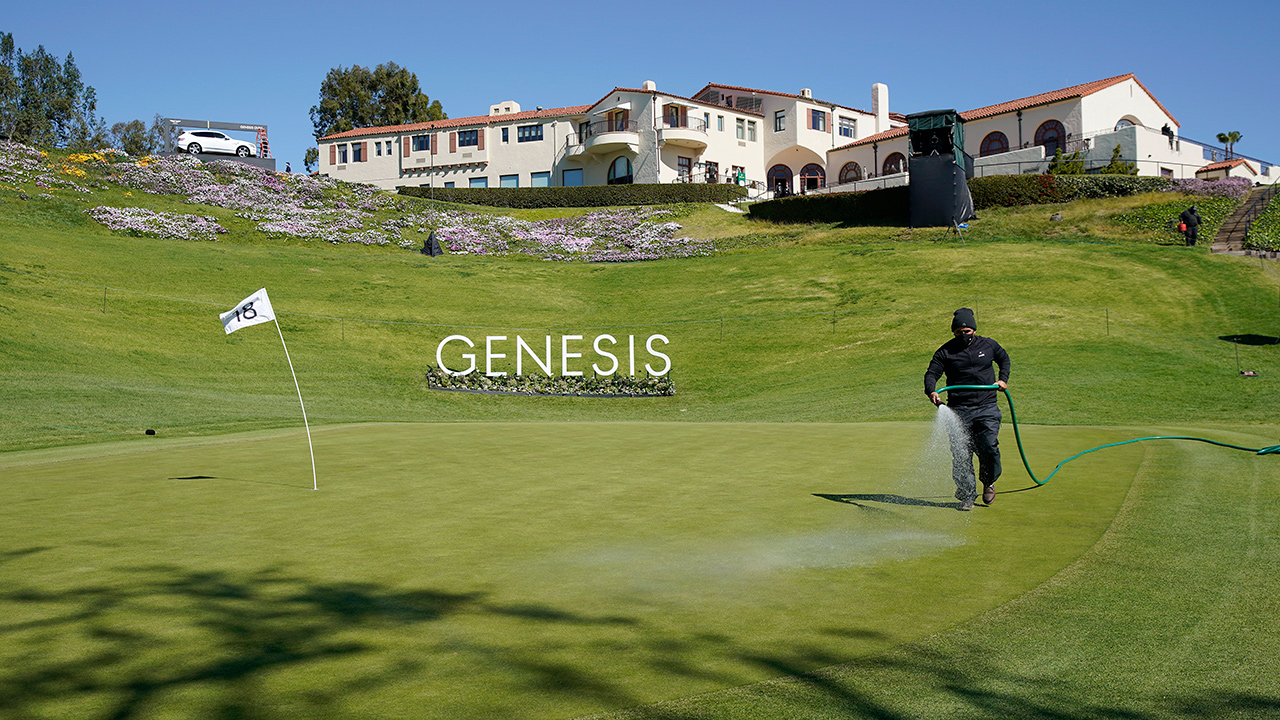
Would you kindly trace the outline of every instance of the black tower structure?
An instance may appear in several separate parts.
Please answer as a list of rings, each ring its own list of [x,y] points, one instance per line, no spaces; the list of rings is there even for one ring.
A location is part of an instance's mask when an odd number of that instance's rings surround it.
[[[954,110],[938,110],[907,115],[910,146],[910,227],[929,227],[958,225],[975,217],[973,203],[966,181],[973,173],[973,159],[964,152],[964,122]]]

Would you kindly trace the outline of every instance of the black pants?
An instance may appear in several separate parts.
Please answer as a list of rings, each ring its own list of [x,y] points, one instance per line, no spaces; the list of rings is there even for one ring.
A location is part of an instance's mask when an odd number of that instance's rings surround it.
[[[978,406],[948,406],[958,417],[962,428],[967,432],[967,437],[957,437],[955,433],[949,438],[953,459],[953,476],[956,486],[955,497],[963,503],[977,500],[976,480],[986,486],[993,485],[1001,474],[1001,467],[998,436],[1002,417],[998,404],[993,403]],[[978,456],[979,467],[976,479],[973,464],[973,454]]]
[[[1198,233],[1198,226],[1194,226],[1188,225],[1185,232],[1186,246],[1190,247],[1196,244]]]

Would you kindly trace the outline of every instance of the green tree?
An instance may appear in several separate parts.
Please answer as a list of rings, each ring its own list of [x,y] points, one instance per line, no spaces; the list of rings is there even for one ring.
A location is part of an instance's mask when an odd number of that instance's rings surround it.
[[[307,172],[312,172],[318,167],[319,157],[318,149],[315,147],[308,147],[304,156],[304,166]]]
[[[1217,134],[1217,139],[1225,145],[1226,151],[1226,159],[1231,159],[1234,154],[1234,145],[1242,139],[1243,135],[1237,131],[1229,131],[1231,132]]]
[[[1049,166],[1048,173],[1054,175],[1085,175],[1083,155],[1078,151],[1074,152],[1068,156],[1065,157],[1060,146],[1055,152]]]
[[[112,125],[110,130],[113,147],[134,156],[142,156],[154,152],[155,146],[151,136],[146,126],[141,120],[136,119],[126,122],[118,122]]]
[[[443,119],[448,118],[438,101],[432,101],[421,90],[416,75],[392,62],[378,65],[373,71],[360,66],[332,68],[321,84],[318,103],[309,110],[316,138],[356,128],[403,124]]]
[[[1114,175],[1137,175],[1138,171],[1135,163],[1122,160],[1121,155],[1121,147],[1118,143],[1113,149],[1112,155],[1109,164],[1100,169],[1100,173]]]
[[[11,34],[0,32],[0,138],[7,139],[14,134],[20,107],[20,88],[15,45]]]
[[[0,34],[0,128],[0,132],[17,141],[41,146],[85,148],[101,146],[105,142],[107,134],[105,124],[96,113],[96,90],[84,84],[72,54],[67,55],[65,62],[60,62],[41,46],[28,54],[17,48],[10,33]]]

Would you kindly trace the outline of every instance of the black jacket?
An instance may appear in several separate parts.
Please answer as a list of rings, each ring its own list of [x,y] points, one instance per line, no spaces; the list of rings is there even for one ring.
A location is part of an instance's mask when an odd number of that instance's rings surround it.
[[[1180,216],[1180,222],[1185,223],[1188,228],[1189,229],[1198,227],[1202,222],[1198,213],[1189,209],[1183,211]]]
[[[966,346],[959,338],[953,338],[934,353],[924,377],[926,395],[935,392],[938,379],[945,374],[948,385],[992,385],[998,380],[991,363],[999,364],[999,380],[1007,383],[1010,373],[1010,361],[1007,353],[994,339],[975,335],[972,343]],[[947,403],[952,406],[970,406],[996,404],[997,390],[954,390],[948,392]]]

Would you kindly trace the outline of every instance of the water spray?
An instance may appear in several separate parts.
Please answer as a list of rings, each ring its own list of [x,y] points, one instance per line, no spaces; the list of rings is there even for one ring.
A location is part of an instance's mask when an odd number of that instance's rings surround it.
[[[998,390],[1004,393],[1009,406],[1010,414],[1020,455],[1027,473],[1037,485],[1044,485],[1066,464],[1082,456],[1102,449],[1151,440],[1184,440],[1195,441],[1248,452],[1252,452],[1258,455],[1280,455],[1280,444],[1261,448],[1248,448],[1198,437],[1184,436],[1158,436],[1146,437],[1102,445],[1078,453],[1058,463],[1053,470],[1042,480],[1036,477],[1029,465],[1021,440],[1016,413],[1011,395],[1007,389],[994,385],[952,385],[939,388],[936,392],[940,393],[952,390]]]

